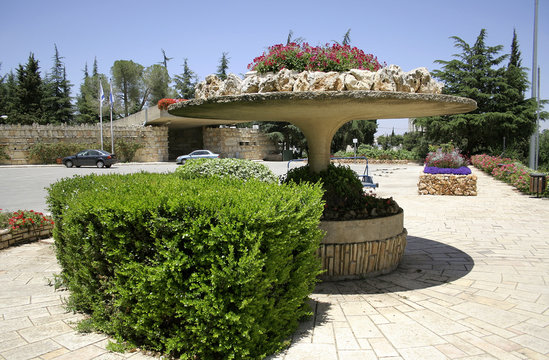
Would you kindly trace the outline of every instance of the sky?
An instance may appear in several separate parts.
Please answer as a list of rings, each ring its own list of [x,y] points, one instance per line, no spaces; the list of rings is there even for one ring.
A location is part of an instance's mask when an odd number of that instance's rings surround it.
[[[435,60],[451,60],[458,51],[450,37],[457,36],[472,45],[483,27],[487,32],[486,44],[490,46],[503,45],[505,54],[510,52],[513,30],[517,31],[523,66],[527,67],[530,82],[533,55],[534,0],[419,0],[303,1],[297,0],[257,1],[209,1],[165,0],[158,2],[135,0],[88,1],[32,0],[20,1],[0,0],[0,76],[25,63],[31,51],[39,61],[42,73],[51,71],[55,44],[66,67],[68,78],[73,85],[71,96],[77,96],[86,65],[90,68],[96,58],[99,72],[110,76],[110,68],[116,60],[132,60],[146,67],[163,61],[162,48],[171,59],[167,65],[171,76],[182,73],[184,59],[201,80],[216,71],[223,52],[229,53],[229,71],[242,76],[247,70],[247,65],[270,46],[286,42],[289,31],[313,45],[321,45],[334,41],[341,42],[345,33],[350,29],[351,45],[375,55],[382,62],[399,65],[404,72],[423,66],[430,70],[442,68]],[[540,69],[540,97],[549,100],[549,0],[539,0],[538,43],[538,65]],[[378,135],[407,132],[407,119],[378,120]],[[541,129],[549,129],[549,121],[541,123]]]

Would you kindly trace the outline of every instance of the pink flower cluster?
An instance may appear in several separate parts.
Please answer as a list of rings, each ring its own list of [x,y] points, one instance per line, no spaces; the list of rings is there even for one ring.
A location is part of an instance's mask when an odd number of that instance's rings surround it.
[[[425,160],[425,166],[429,167],[446,168],[451,168],[456,169],[465,166],[467,163],[466,159],[460,154],[458,149],[453,149],[448,152],[444,151],[440,148],[435,151],[428,154]]]
[[[484,154],[480,155],[476,155],[471,158],[471,161],[474,166],[492,175],[497,179],[505,182],[513,186],[522,192],[529,193],[529,183],[530,179],[529,175],[531,170],[525,166],[511,159],[491,156]]]
[[[339,72],[353,69],[358,69],[376,71],[383,67],[372,54],[366,54],[360,49],[346,45],[335,44],[322,46],[317,46],[313,47],[306,43],[300,44],[290,43],[286,45],[279,44],[269,47],[268,52],[256,58],[248,65],[248,69],[257,71],[260,73],[273,72],[277,72],[283,69],[302,71],[324,71],[322,72],[335,71]]]

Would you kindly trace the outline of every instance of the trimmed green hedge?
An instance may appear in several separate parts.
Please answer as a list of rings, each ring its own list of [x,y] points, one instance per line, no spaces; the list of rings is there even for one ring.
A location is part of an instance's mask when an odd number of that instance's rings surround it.
[[[275,183],[279,180],[270,169],[263,164],[248,160],[227,158],[229,159],[194,159],[191,161],[187,161],[181,166],[176,169],[175,173],[183,179],[188,179],[201,178],[213,176],[222,177],[231,177],[244,180],[255,179],[271,183]]]
[[[183,359],[236,359],[261,358],[278,350],[297,327],[298,319],[307,314],[306,300],[313,288],[321,268],[316,254],[322,234],[318,226],[323,207],[321,187],[314,185],[279,185],[251,180],[245,182],[233,179],[208,178],[183,181],[175,175],[138,173],[129,175],[93,175],[62,180],[50,186],[48,200],[56,225],[54,232],[57,258],[62,267],[61,277],[70,292],[69,307],[90,313],[92,322],[100,329],[134,345],[179,356]]]

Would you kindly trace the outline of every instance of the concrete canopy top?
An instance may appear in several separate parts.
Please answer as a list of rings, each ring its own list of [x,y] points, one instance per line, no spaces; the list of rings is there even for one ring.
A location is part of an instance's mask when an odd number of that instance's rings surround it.
[[[196,99],[174,104],[169,107],[169,113],[173,115],[190,118],[234,120],[235,122],[250,121],[287,121],[296,124],[304,120],[316,119],[315,122],[335,122],[355,120],[370,120],[390,118],[402,118],[451,114],[468,112],[476,109],[476,102],[471,99],[447,95],[394,92],[366,91],[319,91],[317,92],[284,92],[258,93],[229,96],[223,96],[206,99]]]
[[[320,171],[326,168],[330,161],[330,145],[335,132],[345,123],[352,120],[367,120],[401,118],[442,115],[464,113],[476,109],[476,102],[471,99],[447,95],[370,91],[320,91],[316,92],[284,92],[258,93],[215,97],[207,99],[196,99],[171,105],[167,111],[172,115],[189,118],[225,120],[229,123],[256,121],[281,121],[293,123],[301,129],[308,141],[309,153],[309,163],[313,171]]]

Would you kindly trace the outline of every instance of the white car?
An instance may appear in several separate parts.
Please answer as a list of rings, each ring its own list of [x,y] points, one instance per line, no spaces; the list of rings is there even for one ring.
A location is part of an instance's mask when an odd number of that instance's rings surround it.
[[[186,160],[202,158],[218,158],[221,156],[218,154],[216,154],[208,150],[196,150],[187,155],[182,155],[178,157],[177,156],[176,163],[179,164],[183,164]]]

